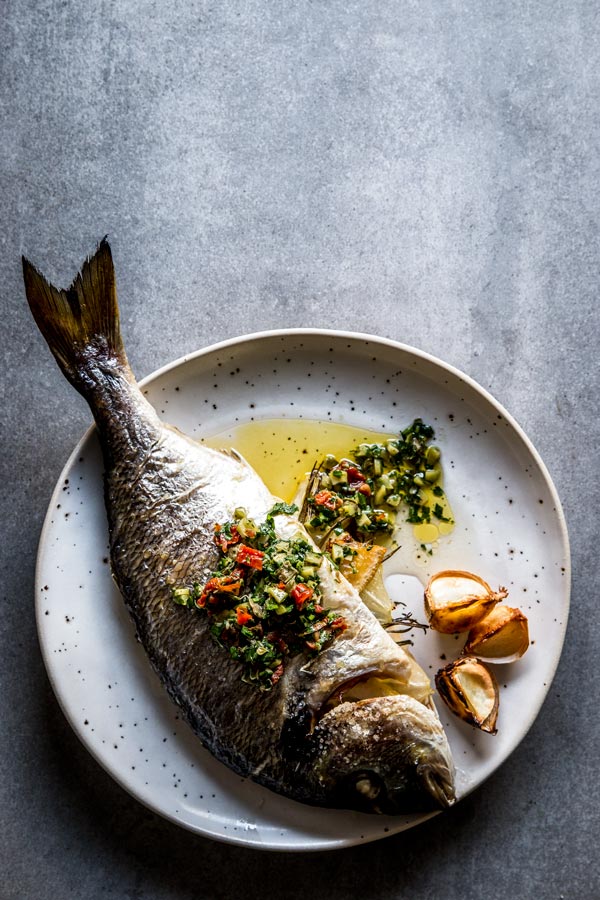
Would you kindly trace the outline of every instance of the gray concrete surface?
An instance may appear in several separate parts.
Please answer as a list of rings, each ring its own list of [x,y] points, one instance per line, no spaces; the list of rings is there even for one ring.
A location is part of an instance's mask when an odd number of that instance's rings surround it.
[[[1,133],[0,276],[2,347],[2,609],[0,617],[0,900],[128,898],[401,898],[520,898],[588,900],[600,896],[598,744],[598,419],[599,147],[600,14],[596,4],[577,0],[553,2],[360,2],[356,0],[259,2],[4,0],[0,6]],[[33,617],[34,558],[44,511],[64,460],[91,418],[83,402],[61,377],[25,307],[20,268],[22,251],[63,284],[104,233],[109,233],[117,266],[125,332],[131,360],[138,375],[210,342],[261,328],[308,325],[378,332],[431,351],[469,373],[507,405],[537,445],[556,481],[570,525],[574,567],[572,613],[562,662],[540,717],[512,758],[480,789],[449,813],[409,833],[359,849],[311,856],[269,855],[219,845],[183,832],[140,807],[99,768],[70,731],[54,698],[41,661]]]

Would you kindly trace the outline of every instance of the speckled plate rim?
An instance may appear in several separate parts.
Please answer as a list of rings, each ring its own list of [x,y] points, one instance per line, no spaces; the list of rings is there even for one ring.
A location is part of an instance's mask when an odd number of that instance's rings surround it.
[[[557,491],[546,465],[530,439],[516,420],[493,395],[467,374],[430,353],[400,342],[368,333],[329,329],[307,328],[294,328],[259,331],[224,340],[180,357],[164,365],[138,381],[140,387],[146,386],[172,370],[209,354],[272,338],[288,338],[317,336],[375,343],[418,358],[461,380],[500,414],[519,437],[535,463],[552,497],[564,552],[565,568],[565,608],[544,694],[539,702],[531,707],[529,716],[500,765],[504,763],[524,739],[537,717],[554,679],[564,644],[570,607],[571,579],[571,563],[570,546],[566,520]],[[187,830],[212,839],[253,849],[280,851],[310,852],[343,848],[371,842],[412,828],[439,814],[434,812],[387,834],[374,834],[366,838],[324,839],[319,847],[294,844],[279,844],[275,846],[244,839],[242,835],[226,836],[205,826],[199,827],[183,822],[173,815],[139,797],[123,777],[105,764],[89,743],[80,722],[63,703],[59,685],[54,678],[50,658],[50,652],[45,640],[41,620],[41,561],[51,523],[51,516],[67,473],[80,454],[83,446],[93,433],[96,426],[92,424],[80,438],[61,470],[50,500],[40,535],[36,560],[35,587],[35,609],[37,634],[46,671],[56,699],[69,724],[83,745],[101,767],[128,793],[138,802],[160,816]],[[475,785],[464,792],[463,797],[480,785]]]

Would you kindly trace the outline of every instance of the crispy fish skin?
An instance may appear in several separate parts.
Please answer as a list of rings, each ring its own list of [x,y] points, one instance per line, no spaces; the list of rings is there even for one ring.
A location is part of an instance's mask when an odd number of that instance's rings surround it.
[[[67,291],[56,290],[30,263],[23,259],[26,293],[33,315],[65,375],[89,403],[97,424],[105,465],[105,491],[113,574],[134,621],[137,634],[162,682],[206,747],[233,770],[280,793],[308,803],[381,812],[405,813],[446,806],[454,801],[452,757],[441,724],[429,704],[431,691],[427,677],[413,659],[386,634],[354,589],[325,558],[319,570],[324,605],[345,616],[349,628],[315,657],[298,656],[288,662],[283,676],[271,692],[263,693],[241,680],[242,668],[210,638],[207,619],[173,603],[170,589],[176,584],[205,581],[214,568],[219,554],[213,540],[214,525],[233,518],[234,509],[243,505],[257,522],[263,521],[274,500],[259,476],[236,452],[209,450],[161,421],[136,385],[121,340],[114,273],[109,245],[103,241]],[[325,703],[344,682],[375,674],[395,679],[402,695],[341,704],[323,713]],[[310,539],[295,517],[280,514],[274,521],[279,536]]]

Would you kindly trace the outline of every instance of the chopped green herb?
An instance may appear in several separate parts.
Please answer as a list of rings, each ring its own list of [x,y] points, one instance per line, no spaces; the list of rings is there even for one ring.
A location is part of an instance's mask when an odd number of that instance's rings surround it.
[[[436,503],[433,510],[434,515],[439,521],[447,523],[453,521],[448,517],[444,516],[443,509],[441,505]]]
[[[285,514],[291,515],[295,514],[298,510],[297,506],[293,504],[288,504],[284,502],[277,502],[271,509],[268,514],[268,518],[273,519],[276,515]]]

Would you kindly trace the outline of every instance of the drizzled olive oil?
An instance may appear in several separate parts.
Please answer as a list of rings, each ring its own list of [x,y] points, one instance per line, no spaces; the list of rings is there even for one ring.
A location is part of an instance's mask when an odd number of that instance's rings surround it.
[[[204,439],[205,444],[213,448],[235,448],[258,473],[273,494],[289,503],[294,498],[299,484],[315,463],[320,462],[329,452],[338,458],[349,457],[352,450],[362,442],[378,442],[389,439],[389,435],[345,425],[319,421],[294,419],[269,419],[246,423]]]
[[[338,458],[351,457],[352,451],[362,443],[378,443],[388,441],[393,435],[336,423],[311,420],[281,418],[248,422],[202,439],[203,443],[215,449],[234,448],[247,460],[262,478],[269,489],[275,496],[289,502],[295,497],[299,484],[311,469],[314,463],[320,462],[328,453]],[[424,501],[432,510],[437,503],[442,507],[444,518],[451,520],[447,522],[438,521],[432,514],[430,523],[421,523],[413,526],[413,533],[417,543],[432,544],[442,535],[450,534],[454,526],[452,512],[446,496],[436,497],[431,488],[423,488]],[[405,519],[406,514],[402,507],[398,510],[398,525]]]

